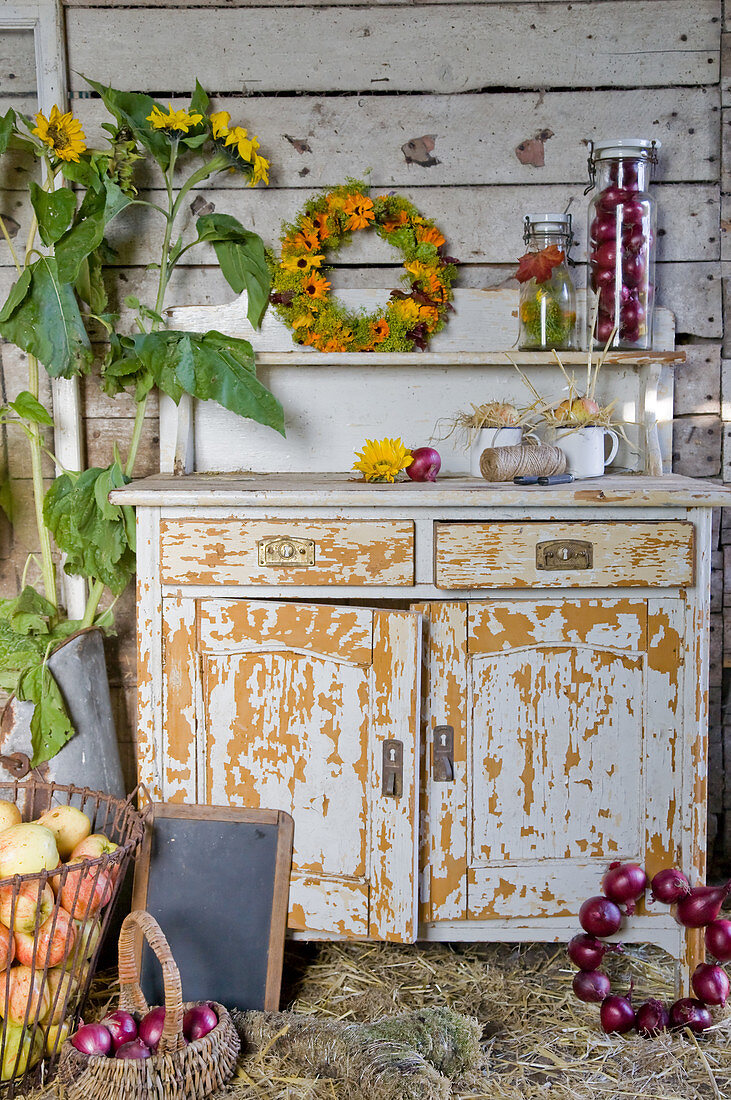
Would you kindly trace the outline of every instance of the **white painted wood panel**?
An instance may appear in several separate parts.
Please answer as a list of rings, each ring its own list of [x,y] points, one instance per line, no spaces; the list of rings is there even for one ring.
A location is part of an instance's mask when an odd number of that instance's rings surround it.
[[[617,89],[574,92],[487,92],[460,95],[380,96],[217,97],[213,105],[256,133],[271,164],[271,186],[305,189],[338,185],[361,165],[366,151],[371,187],[501,185],[586,183],[586,139],[614,131],[618,118],[632,118],[635,132],[659,137],[665,150],[655,171],[655,179],[668,182],[717,181],[719,170],[719,92],[717,86],[693,88]],[[90,141],[100,141],[108,116],[99,99],[76,99],[73,106]],[[517,147],[540,133],[551,133],[540,142],[545,162],[541,167],[519,160]],[[223,173],[215,179],[216,190],[241,188],[241,179],[234,173]],[[408,148],[408,141],[431,135],[434,149]],[[172,99],[175,107],[187,106],[187,98]],[[161,176],[156,173],[150,177],[161,187]],[[210,191],[210,180],[200,186]]]
[[[591,9],[591,32],[567,4],[475,6],[378,7],[374,10],[351,8],[271,8],[264,19],[256,9],[217,10],[214,28],[192,10],[167,9],[163,19],[155,8],[116,9],[112,20],[104,9],[68,9],[69,67],[74,91],[84,87],[78,73],[99,73],[99,43],[103,41],[106,64],[104,79],[116,87],[153,89],[148,75],[155,72],[158,90],[184,91],[193,78],[172,43],[195,42],[196,76],[208,88],[264,92],[280,90],[331,91],[387,90],[460,92],[487,87],[531,87],[536,83],[535,66],[525,64],[526,56],[537,58],[544,73],[561,72],[564,87],[626,86],[629,71],[637,87],[668,84],[668,52],[673,55],[673,83],[687,85],[715,82],[718,75],[718,0],[699,0],[691,10],[684,0],[609,0]],[[222,43],[247,44],[245,49],[222,49]]]
[[[517,191],[514,186],[402,187],[398,192],[411,199],[425,216],[434,219],[445,236],[449,253],[464,263],[516,263],[525,250],[522,236],[524,214],[534,210],[562,210],[571,203],[578,242],[572,253],[577,262],[585,260],[587,198],[582,184],[545,186],[535,183],[522,185]],[[665,184],[657,186],[659,236],[656,253],[659,262],[700,262],[720,259],[719,188],[717,183]],[[219,212],[231,214],[253,229],[278,253],[282,223],[295,219],[305,200],[301,189],[219,191],[212,186],[203,193]],[[111,223],[107,237],[117,252],[114,263],[144,265],[158,260],[164,229],[163,220],[150,209],[134,208],[118,222]],[[341,265],[401,265],[401,254],[373,232],[359,232],[336,256]],[[212,246],[200,245],[192,255],[201,264],[216,262]],[[196,218],[188,206],[175,231],[191,232]],[[164,201],[162,193],[153,190],[143,196],[159,204]],[[365,171],[369,163],[365,152],[361,169],[356,165],[352,171]],[[582,151],[576,148],[576,168],[582,166]]]

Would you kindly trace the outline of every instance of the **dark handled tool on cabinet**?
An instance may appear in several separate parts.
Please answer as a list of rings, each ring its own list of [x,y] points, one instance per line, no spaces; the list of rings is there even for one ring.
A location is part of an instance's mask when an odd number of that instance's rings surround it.
[[[522,485],[532,485],[537,484],[543,486],[550,485],[565,484],[573,482],[573,475],[569,474],[554,474],[556,475],[536,476],[516,476],[513,480],[515,484]]]

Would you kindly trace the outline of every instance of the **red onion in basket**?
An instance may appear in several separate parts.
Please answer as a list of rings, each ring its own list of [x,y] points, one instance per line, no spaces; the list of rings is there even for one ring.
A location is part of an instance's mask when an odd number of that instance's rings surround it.
[[[150,1057],[152,1053],[150,1049],[141,1039],[138,1038],[119,1047],[114,1056],[114,1058],[128,1060],[145,1059]]]
[[[422,447],[412,450],[412,461],[406,468],[406,473],[411,480],[418,482],[435,481],[441,466],[441,459],[439,454],[435,449],[427,447]]]
[[[137,1023],[131,1013],[120,1009],[108,1015],[101,1021],[103,1026],[110,1032],[112,1043],[112,1048],[115,1052],[121,1046],[132,1041],[138,1037]]]
[[[640,1006],[636,1014],[637,1029],[640,1035],[647,1037],[654,1037],[669,1026],[669,1013],[663,1004],[655,999],[651,999]]]
[[[731,962],[731,920],[723,919],[713,920],[705,929],[705,942],[708,952],[721,963]]]
[[[574,993],[580,1001],[601,1003],[611,992],[611,984],[608,976],[601,971],[596,970],[592,971],[579,971],[574,977],[572,985]]]
[[[698,1000],[694,998],[683,998],[673,1004],[670,1011],[670,1022],[673,1027],[687,1027],[695,1033],[699,1033],[712,1026],[712,1018],[709,1009]]]
[[[628,998],[617,995],[610,995],[604,999],[601,1006],[600,1013],[601,1026],[605,1032],[627,1033],[635,1026],[636,1019],[635,1012]]]
[[[582,905],[579,912],[579,921],[583,929],[591,935],[602,937],[611,935],[618,931],[622,921],[622,913],[616,904],[609,899],[602,896],[595,896],[586,900]]]
[[[158,1044],[163,1030],[165,1019],[165,1007],[156,1007],[149,1011],[140,1022],[138,1028],[138,1034],[143,1043],[147,1045],[153,1053],[157,1050]]]
[[[682,872],[675,868],[669,868],[660,871],[653,878],[651,882],[652,898],[666,904],[673,904],[691,892],[691,888],[687,878]]]
[[[691,978],[693,990],[700,1001],[706,1004],[724,1006],[728,997],[730,989],[729,979],[724,969],[717,965],[704,963],[697,966]]]
[[[215,1028],[218,1022],[218,1016],[210,1004],[193,1005],[185,1014],[183,1021],[183,1035],[189,1042],[203,1037]]]
[[[71,1037],[71,1044],[82,1053],[89,1055],[109,1055],[112,1047],[112,1037],[109,1031],[101,1024],[86,1024],[79,1028],[77,1032]]]

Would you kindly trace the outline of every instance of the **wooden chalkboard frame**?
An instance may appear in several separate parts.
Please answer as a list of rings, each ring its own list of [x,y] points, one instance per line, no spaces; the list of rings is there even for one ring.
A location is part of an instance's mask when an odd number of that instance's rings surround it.
[[[147,904],[152,845],[155,821],[159,819],[213,820],[277,826],[277,841],[272,904],[272,913],[269,936],[264,1006],[264,1011],[278,1011],[279,1007],[287,917],[294,828],[293,818],[284,811],[163,802],[152,802],[149,807],[152,812],[147,821],[140,854],[136,862],[132,901],[132,909],[147,909]],[[140,969],[143,940],[138,936],[137,951],[137,965]]]

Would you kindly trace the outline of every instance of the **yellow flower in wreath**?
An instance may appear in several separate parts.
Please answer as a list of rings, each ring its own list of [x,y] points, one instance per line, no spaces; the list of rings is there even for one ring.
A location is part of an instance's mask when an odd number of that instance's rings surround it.
[[[308,273],[311,269],[320,267],[323,258],[321,255],[309,254],[294,256],[282,256],[281,264],[284,269],[291,272],[297,272]]]
[[[348,195],[343,207],[343,213],[349,216],[346,225],[346,230],[355,230],[367,228],[368,224],[375,219],[374,205],[371,199],[360,194]]]
[[[71,112],[61,113],[55,104],[51,109],[48,120],[41,111],[35,115],[36,126],[32,131],[60,160],[67,161],[79,162],[80,156],[86,149],[85,136],[80,122],[74,118]]]
[[[411,297],[393,302],[391,308],[393,313],[408,326],[410,327],[418,323],[420,319],[420,307]]]
[[[384,482],[393,483],[402,470],[406,469],[413,460],[411,452],[404,446],[401,439],[385,438],[381,440],[366,440],[361,452],[356,452],[357,461],[353,464],[353,469],[362,472],[366,481],[371,482]]]
[[[327,280],[313,273],[305,280],[302,286],[304,293],[314,300],[326,300],[332,284]]]
[[[169,109],[167,113],[154,106],[150,115],[145,119],[150,122],[154,130],[163,130],[175,134],[186,133],[203,120],[203,116],[197,112],[191,112],[185,109],[175,110],[169,102]]]

